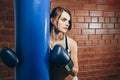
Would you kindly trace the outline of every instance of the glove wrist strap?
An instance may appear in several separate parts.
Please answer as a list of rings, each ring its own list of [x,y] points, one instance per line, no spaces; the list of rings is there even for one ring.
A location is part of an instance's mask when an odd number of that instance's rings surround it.
[[[65,65],[65,69],[68,71],[71,71],[74,65],[72,60],[71,59],[67,65]]]

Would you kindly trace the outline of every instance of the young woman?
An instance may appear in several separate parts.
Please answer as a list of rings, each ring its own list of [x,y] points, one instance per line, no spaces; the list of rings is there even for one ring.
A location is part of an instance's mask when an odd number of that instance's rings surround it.
[[[77,76],[78,70],[78,64],[77,49],[77,45],[76,41],[66,35],[66,33],[69,29],[70,31],[72,27],[71,20],[71,15],[69,10],[61,7],[57,7],[53,9],[50,16],[50,50],[52,50],[53,49],[55,45],[59,44],[60,45],[68,52],[73,63],[74,64],[71,71],[66,71],[68,70],[63,69],[63,67],[60,67],[56,65],[51,62],[50,63],[50,80],[73,80],[74,77]]]

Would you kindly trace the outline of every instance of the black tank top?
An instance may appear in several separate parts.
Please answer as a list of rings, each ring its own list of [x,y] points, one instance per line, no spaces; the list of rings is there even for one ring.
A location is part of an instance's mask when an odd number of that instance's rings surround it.
[[[66,76],[67,77],[69,75],[68,71],[67,71],[62,67],[57,66],[59,65],[52,64],[50,61],[49,68],[50,80],[64,80]],[[66,48],[64,48],[68,51],[68,55],[70,55],[68,45],[67,36],[65,36],[65,42]],[[51,51],[51,50],[50,49],[50,51]]]

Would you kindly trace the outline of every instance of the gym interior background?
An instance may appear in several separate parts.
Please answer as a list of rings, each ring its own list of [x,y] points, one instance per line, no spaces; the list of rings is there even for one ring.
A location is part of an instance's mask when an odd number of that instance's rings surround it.
[[[68,35],[76,40],[78,45],[78,51],[79,67],[79,71],[78,76],[79,80],[120,80],[120,0],[51,0],[51,9],[56,6],[60,6],[68,8],[71,11],[72,15],[73,29],[67,33]],[[6,46],[12,48],[13,50],[15,46],[14,41],[15,32],[13,31],[15,30],[14,25],[14,11],[13,0],[0,0],[0,49],[1,49]],[[15,74],[14,69],[11,69],[4,65],[0,59],[0,80],[14,80],[15,76]]]

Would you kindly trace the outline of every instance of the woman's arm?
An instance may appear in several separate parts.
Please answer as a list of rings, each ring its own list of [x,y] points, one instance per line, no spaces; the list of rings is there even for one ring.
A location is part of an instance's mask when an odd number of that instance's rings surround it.
[[[72,40],[74,39],[69,38],[69,46],[71,53],[71,58],[74,64],[74,66],[72,70],[72,73],[75,77],[77,75],[78,71],[78,62],[77,49],[77,45],[76,41]]]

